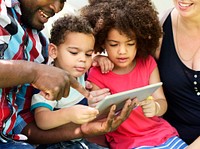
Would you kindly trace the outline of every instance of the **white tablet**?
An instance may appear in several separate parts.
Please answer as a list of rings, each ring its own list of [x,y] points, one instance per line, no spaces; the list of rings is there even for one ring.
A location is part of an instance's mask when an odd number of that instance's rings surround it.
[[[162,87],[162,82],[158,82],[160,83],[151,84],[143,87],[137,88],[130,90],[106,96],[105,99],[104,99],[98,103],[96,107],[99,111],[99,116],[97,117],[98,119],[102,118],[107,117],[108,114],[110,110],[110,107],[115,104],[116,106],[116,112],[120,111],[123,107],[127,99],[133,99],[137,97],[138,101],[141,101],[145,99],[149,96],[153,94],[153,92],[159,88],[161,85]]]

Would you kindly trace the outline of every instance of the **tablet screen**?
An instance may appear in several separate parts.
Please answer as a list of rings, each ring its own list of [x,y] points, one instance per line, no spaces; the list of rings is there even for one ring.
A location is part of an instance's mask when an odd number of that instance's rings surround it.
[[[105,99],[104,99],[98,103],[96,107],[99,111],[99,116],[97,117],[98,119],[107,117],[108,114],[110,110],[110,107],[115,104],[116,106],[116,112],[120,111],[123,107],[127,99],[133,99],[137,97],[138,101],[141,101],[145,99],[149,96],[153,94],[153,92],[159,88],[161,85],[162,87],[162,82],[158,82],[160,83],[151,84],[143,87],[137,88],[130,90],[106,96]]]

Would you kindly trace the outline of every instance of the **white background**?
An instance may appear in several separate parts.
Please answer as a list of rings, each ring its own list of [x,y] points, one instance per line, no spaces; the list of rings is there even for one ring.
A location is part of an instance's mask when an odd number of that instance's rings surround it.
[[[51,24],[59,17],[66,13],[76,13],[79,9],[85,5],[89,4],[88,3],[88,0],[67,0],[67,1],[62,11],[57,14],[52,18],[49,19],[48,23],[45,24],[45,29],[43,31],[49,38],[49,32],[51,28]],[[153,4],[154,3],[157,10],[161,15],[162,13],[163,12],[167,9],[171,7],[173,7],[173,0],[152,0]]]

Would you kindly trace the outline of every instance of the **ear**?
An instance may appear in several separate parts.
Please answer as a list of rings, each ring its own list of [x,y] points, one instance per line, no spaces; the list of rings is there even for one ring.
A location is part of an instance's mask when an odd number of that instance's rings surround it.
[[[55,44],[51,43],[49,43],[48,48],[49,55],[52,59],[56,59],[57,57],[57,46]]]

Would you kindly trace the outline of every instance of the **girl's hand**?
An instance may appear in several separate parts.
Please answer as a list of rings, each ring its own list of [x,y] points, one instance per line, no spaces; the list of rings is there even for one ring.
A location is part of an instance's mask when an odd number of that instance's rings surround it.
[[[101,72],[104,73],[108,73],[110,70],[111,72],[114,67],[114,64],[109,60],[107,56],[100,55],[96,55],[93,59],[92,67],[93,66],[99,66],[101,68]]]
[[[92,96],[92,98],[88,99],[88,105],[91,107],[96,107],[97,103],[104,99],[107,95],[110,95],[109,89],[105,88],[104,89],[94,90],[96,91],[91,91],[90,93]]]
[[[155,116],[159,113],[160,109],[160,107],[159,103],[154,100],[152,96],[149,97],[143,101],[140,102],[139,105],[140,106],[142,107],[144,115],[147,117],[151,117]]]

